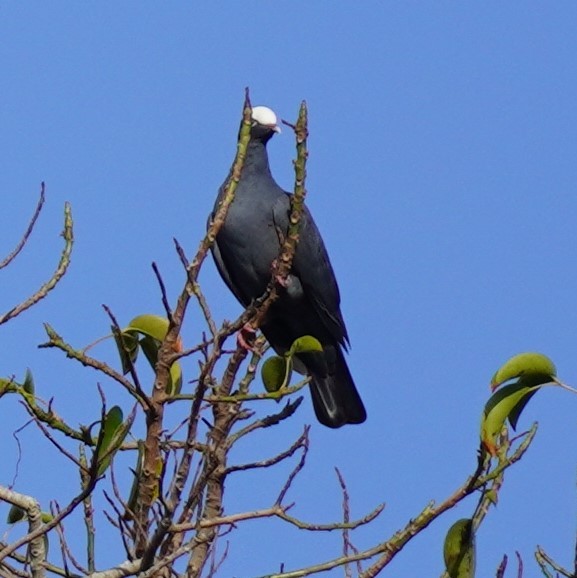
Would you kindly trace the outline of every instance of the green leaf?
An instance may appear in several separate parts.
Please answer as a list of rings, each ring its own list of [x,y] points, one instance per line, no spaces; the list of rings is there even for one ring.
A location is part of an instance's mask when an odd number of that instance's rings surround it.
[[[18,506],[12,505],[8,513],[7,520],[7,524],[14,524],[26,518],[26,511]]]
[[[135,511],[137,503],[139,484],[142,472],[144,459],[144,441],[140,439],[137,443],[137,461],[135,470],[132,470],[134,477],[127,505],[126,519],[130,519],[130,515],[128,511],[133,512]]]
[[[109,465],[112,456],[110,451],[116,434],[123,422],[123,414],[122,409],[118,406],[114,406],[109,410],[104,419],[101,427],[103,431],[101,443],[98,452],[98,458],[99,462],[98,474],[102,475]]]
[[[292,344],[288,353],[289,357],[290,356],[301,353],[316,352],[322,352],[323,350],[321,343],[314,337],[309,335],[305,335],[295,340]]]
[[[125,330],[120,332],[114,327],[112,327],[112,331],[117,347],[121,361],[123,374],[127,374],[136,361],[138,354],[138,339],[137,334],[129,330]]]
[[[530,377],[543,384],[550,382],[556,375],[556,368],[551,359],[541,353],[531,352],[527,352],[513,356],[502,366],[497,371],[491,380],[491,387],[493,391],[505,382],[521,376]]]
[[[507,418],[513,430],[516,430],[518,420],[523,410],[528,402],[541,386],[549,382],[550,380],[543,382],[542,376],[528,376],[522,375],[515,383],[521,387],[524,386],[531,390],[528,392],[510,412]]]
[[[167,318],[152,314],[144,314],[138,316],[131,320],[128,327],[123,330],[123,332],[137,333],[143,336],[138,342],[153,369],[155,369],[158,357],[158,352],[161,344],[167,334],[169,327],[169,321]],[[170,396],[180,393],[182,386],[182,372],[179,362],[174,362],[170,369],[170,381],[167,392]],[[175,351],[182,351],[182,344],[179,337],[176,344]]]
[[[114,455],[121,445],[129,431],[135,416],[134,410],[126,422],[123,422],[123,412],[119,406],[113,406],[106,415],[102,424],[103,432],[102,440],[98,452],[98,476],[103,475],[106,470],[109,466]]]
[[[35,386],[33,376],[29,367],[26,371],[25,379],[23,385],[23,387],[24,391],[32,395],[34,395],[35,391]]]
[[[142,349],[153,370],[155,370],[160,346],[160,342],[154,338],[149,336],[143,336],[139,342]],[[179,362],[174,362],[170,368],[170,381],[168,387],[167,394],[172,395],[180,393],[182,386],[182,371]]]
[[[467,518],[456,521],[450,528],[447,533],[444,544],[444,559],[447,573],[452,578],[473,578],[475,573],[476,558],[475,545],[475,539],[472,526],[472,519]]]
[[[270,393],[275,392],[288,385],[292,372],[292,362],[288,358],[277,356],[271,356],[263,363],[261,370],[261,376],[266,390]]]
[[[517,382],[504,386],[492,395],[488,401],[484,409],[481,425],[481,439],[484,445],[492,456],[496,456],[496,441],[497,437],[501,432],[507,419],[516,426],[518,419],[528,400],[543,384],[537,378],[537,383],[529,377],[529,380],[520,378]]]
[[[161,344],[161,342],[149,336],[144,336],[138,340],[144,354],[152,368],[155,369],[158,358],[159,349]]]
[[[181,392],[183,379],[182,378],[182,371],[179,362],[174,362],[170,368],[171,383],[168,391],[169,395],[177,395]]]
[[[153,314],[144,314],[138,316],[131,320],[128,327],[122,331],[135,331],[153,338],[160,342],[163,341],[167,334],[169,326],[169,319]]]

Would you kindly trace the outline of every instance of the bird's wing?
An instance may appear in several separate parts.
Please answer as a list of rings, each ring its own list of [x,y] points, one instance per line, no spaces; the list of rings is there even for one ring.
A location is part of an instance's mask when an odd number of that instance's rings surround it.
[[[340,295],[334,272],[322,238],[311,214],[305,205],[299,225],[299,241],[294,255],[291,273],[299,278],[305,293],[326,330],[332,335],[337,342],[346,347],[348,340],[346,328],[340,310]],[[273,209],[273,217],[275,225],[278,229],[286,233],[289,224],[290,206],[290,199],[291,195],[287,193],[276,202]]]
[[[239,302],[246,305],[246,300],[237,289],[236,285],[232,281],[231,277],[222,254],[218,242],[216,238],[213,244],[211,250],[215,263],[220,274],[231,292],[232,292]],[[210,213],[207,220],[207,230],[210,226],[215,213]]]

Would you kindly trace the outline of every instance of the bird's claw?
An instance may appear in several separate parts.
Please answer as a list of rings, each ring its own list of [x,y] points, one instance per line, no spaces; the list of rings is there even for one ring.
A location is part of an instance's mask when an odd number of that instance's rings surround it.
[[[276,273],[279,267],[277,259],[274,259],[271,264],[271,269],[274,275],[274,279],[279,285],[285,289],[289,286],[289,278]]]
[[[238,346],[248,351],[254,352],[254,344],[256,333],[256,329],[251,326],[250,323],[246,323],[241,329],[237,335],[237,342]]]

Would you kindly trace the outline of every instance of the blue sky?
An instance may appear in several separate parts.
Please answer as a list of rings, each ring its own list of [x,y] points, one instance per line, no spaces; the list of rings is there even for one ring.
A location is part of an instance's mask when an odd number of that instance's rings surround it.
[[[432,500],[447,497],[475,466],[480,416],[494,370],[512,354],[533,349],[551,356],[565,382],[577,385],[577,281],[575,251],[577,244],[577,80],[577,5],[573,2],[346,2],[161,3],[142,0],[138,2],[4,2],[0,7],[0,63],[2,74],[0,117],[2,255],[15,246],[36,202],[40,181],[46,181],[48,201],[32,241],[15,265],[2,272],[4,310],[49,276],[58,259],[63,202],[72,202],[77,240],[71,270],[54,295],[1,330],[2,375],[22,375],[31,366],[41,395],[54,398],[59,412],[73,422],[98,419],[97,374],[75,366],[56,352],[35,347],[44,340],[42,321],[50,322],[69,342],[82,347],[109,331],[103,302],[125,323],[138,313],[163,311],[150,263],[157,261],[173,299],[185,281],[171,241],[175,236],[191,255],[196,250],[216,194],[233,158],[244,87],[250,86],[253,103],[269,105],[282,117],[295,120],[301,99],[309,105],[308,203],[325,238],[339,281],[352,347],[348,362],[370,413],[366,425],[331,431],[315,423],[308,397],[292,423],[240,448],[238,459],[260,459],[287,446],[305,423],[312,423],[310,462],[291,495],[296,514],[310,521],[329,522],[340,517],[340,495],[332,467],[338,466],[348,482],[353,516],[362,516],[383,500],[388,508],[376,523],[359,533],[358,548],[383,541]],[[540,421],[538,437],[524,460],[508,472],[499,504],[478,533],[478,576],[493,576],[503,554],[522,553],[528,575],[537,575],[532,553],[537,543],[569,568],[573,557],[576,506],[575,471],[577,397],[550,387],[532,399],[519,427]],[[340,537],[304,535],[280,525],[255,522],[239,528],[222,575],[250,577],[338,556]],[[71,496],[77,481],[31,426],[20,435],[25,447],[16,488],[47,500]],[[473,500],[439,520],[397,557],[384,576],[436,576],[442,572],[442,540],[447,527],[474,508]],[[252,477],[230,479],[228,512],[267,506],[287,472],[282,469],[259,482]],[[11,483],[17,446],[10,434],[27,420],[16,400],[3,398],[3,484]],[[234,318],[240,311],[210,262],[200,277],[218,320]],[[292,188],[294,142],[288,129],[269,144],[272,169],[281,186]],[[183,333],[187,344],[196,343],[202,330],[199,314],[193,310]],[[128,401],[109,384],[102,383],[110,402]],[[113,361],[110,343],[94,351]],[[101,565],[120,561],[101,549]]]

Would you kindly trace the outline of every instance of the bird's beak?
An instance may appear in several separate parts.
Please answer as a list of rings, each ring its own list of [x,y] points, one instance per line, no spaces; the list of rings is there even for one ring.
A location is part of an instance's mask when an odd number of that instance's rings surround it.
[[[282,132],[280,126],[276,125],[275,125],[271,127],[272,130],[278,134],[282,134],[280,133]]]

